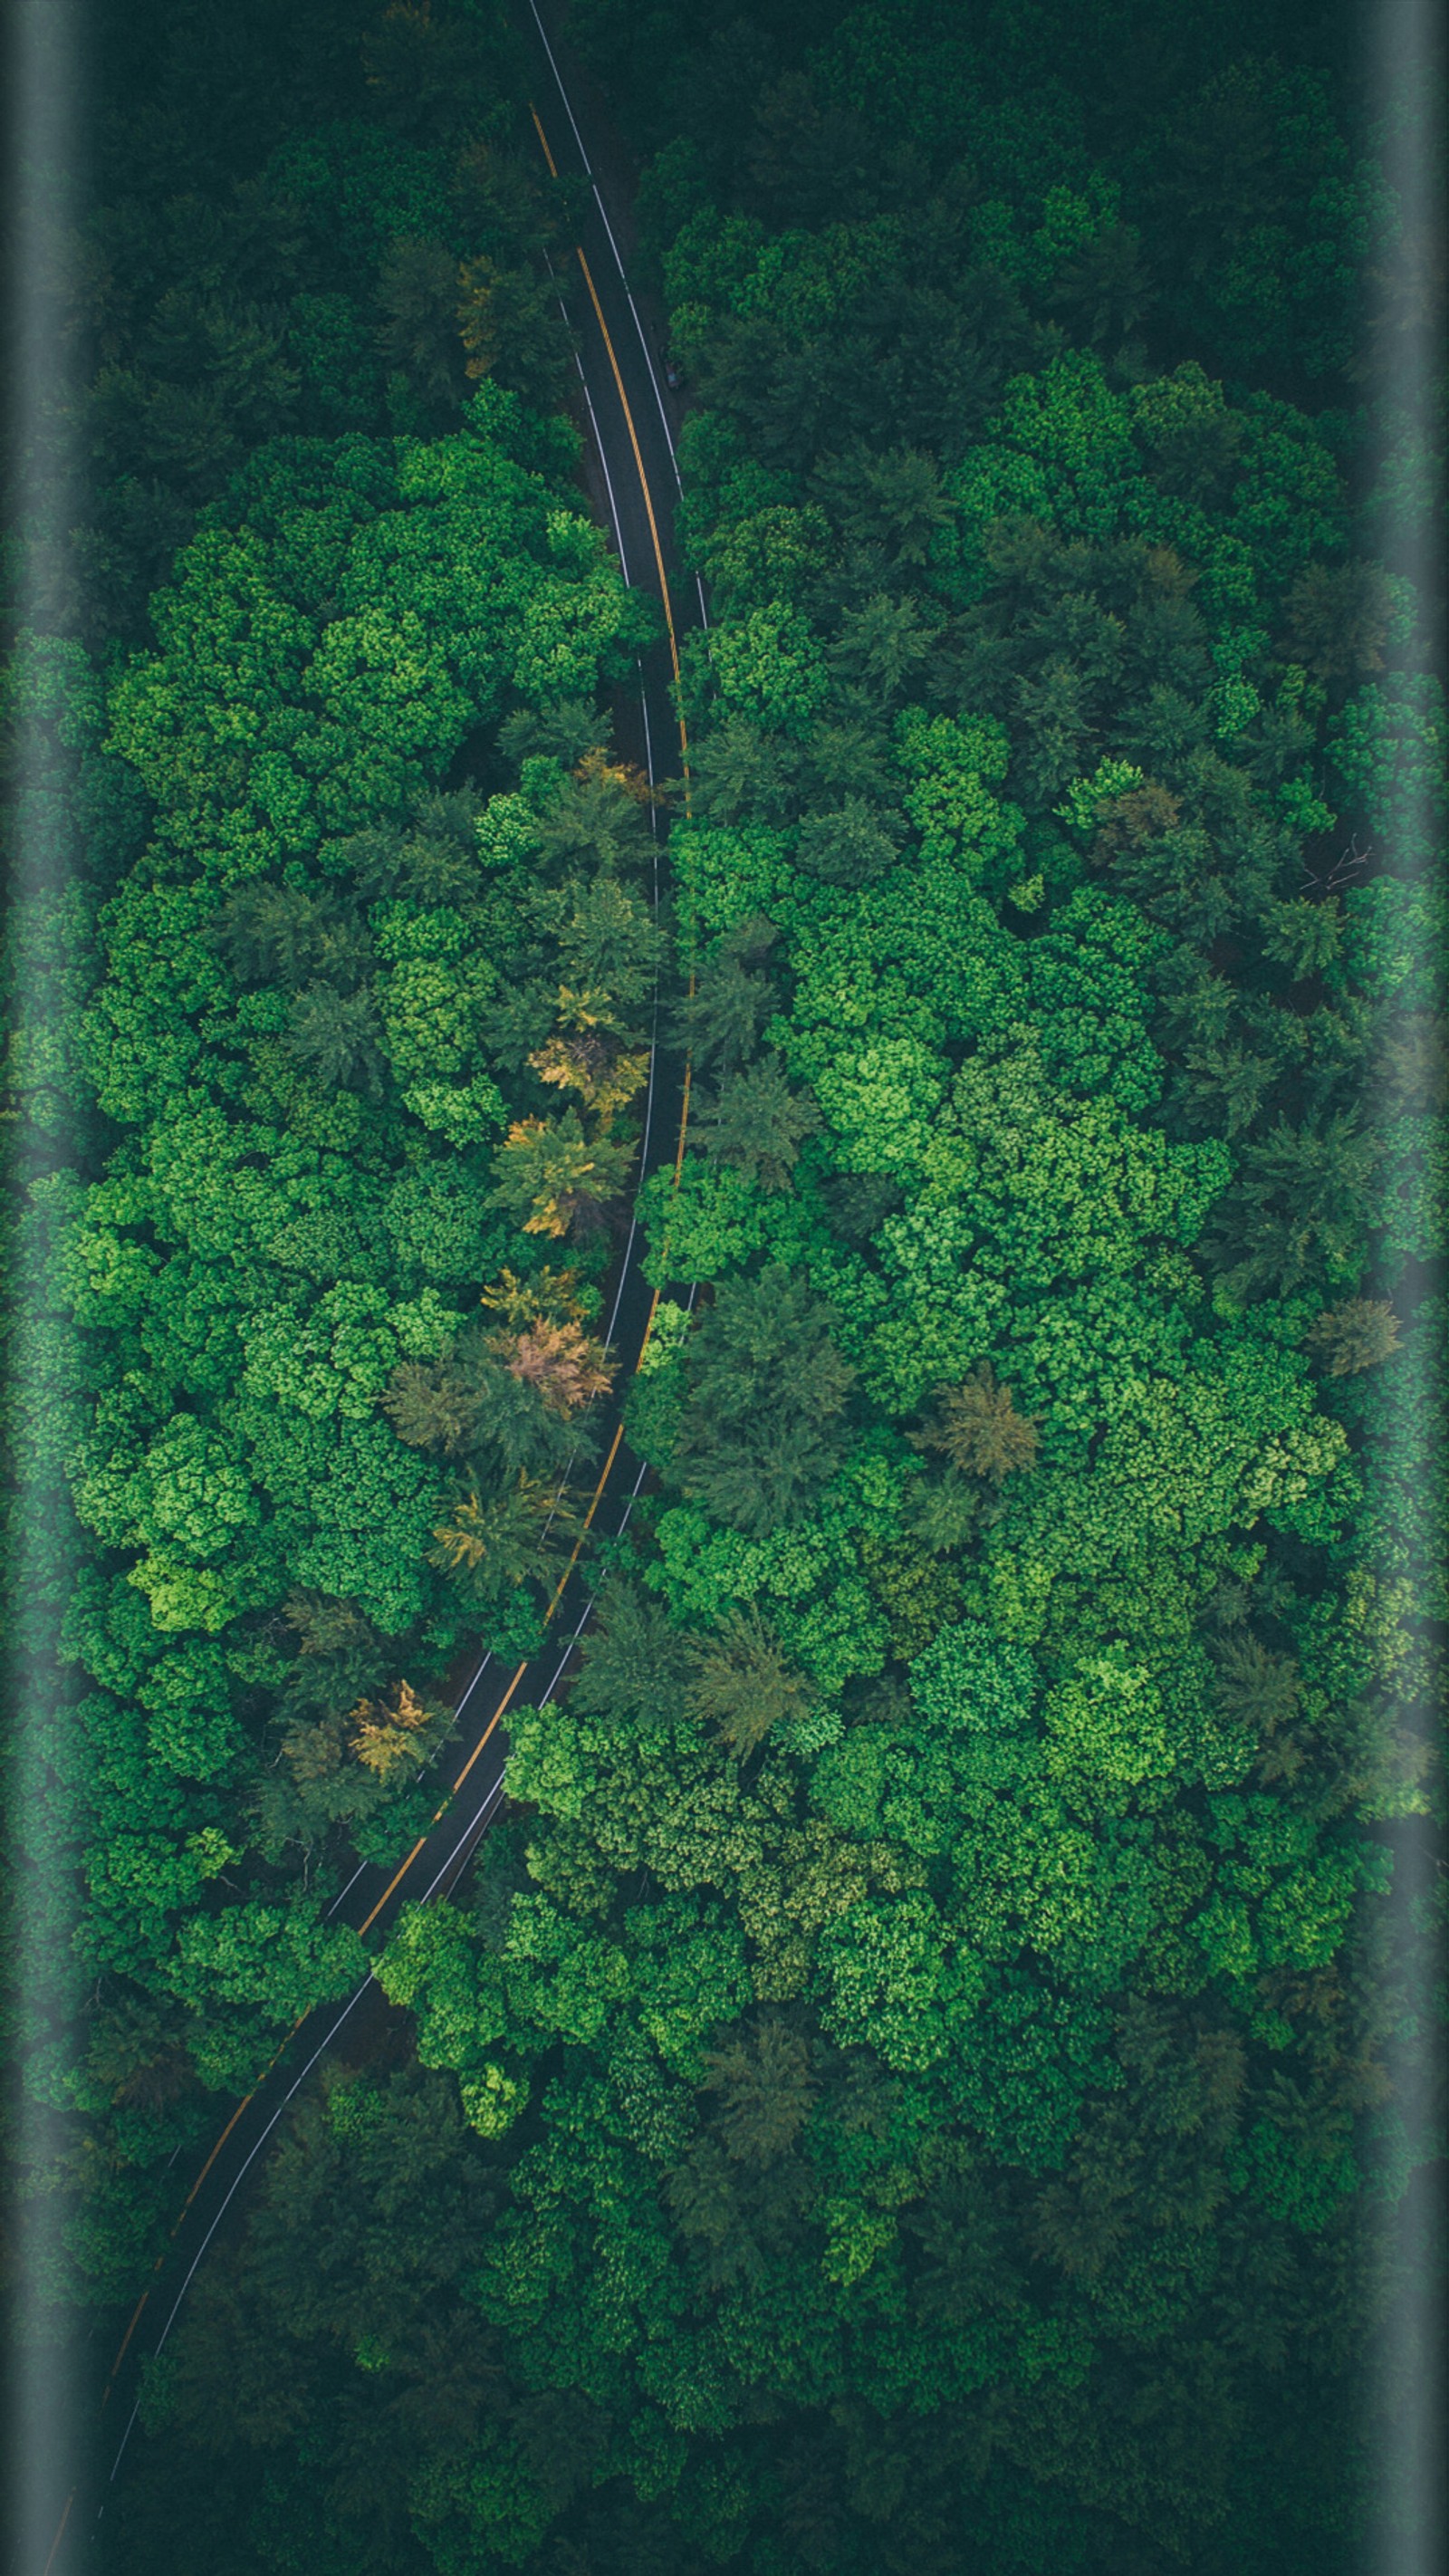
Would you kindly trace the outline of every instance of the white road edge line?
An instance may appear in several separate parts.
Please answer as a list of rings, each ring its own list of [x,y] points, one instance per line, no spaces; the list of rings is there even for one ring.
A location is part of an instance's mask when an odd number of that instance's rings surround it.
[[[184,2277],[152,2354],[158,2357],[186,2299],[192,2281],[239,2187],[302,2085],[375,1978],[370,1970],[296,2077],[239,2168]],[[529,3],[603,224],[634,322],[655,398],[677,486],[682,489],[674,441],[652,355],[612,227],[596,184],[565,87],[534,0]],[[614,490],[585,372],[576,349],[574,353],[607,494],[618,554],[626,585],[633,588]],[[420,1901],[427,1902],[448,1870],[467,1855],[462,1843],[483,1825],[506,1786],[506,1766],[465,1829],[464,1837]],[[550,1697],[596,1603],[590,1594],[548,1689]],[[129,2415],[107,2482],[113,2487],[139,2413],[139,2397]],[[491,1652],[484,1656],[455,1706],[454,1716],[459,1718],[493,1658]],[[648,1471],[647,1461],[640,1467],[617,1534],[623,1536]],[[616,1320],[638,1226],[633,1218],[611,1322]],[[657,1040],[651,1047],[651,1067],[641,1159],[647,1154]],[[649,781],[654,784],[652,742],[646,694],[641,691]],[[328,1921],[368,1865],[363,1862],[327,1908],[323,1918]],[[702,625],[709,623],[702,579],[695,576]],[[686,1311],[693,1311],[698,1284],[691,1285]],[[658,857],[655,850],[655,911],[658,907]]]
[[[601,196],[558,65],[535,0],[530,0],[530,9],[551,68],[598,211],[603,222],[618,273],[631,312],[658,409],[677,486],[683,491],[674,441],[652,355],[614,232]]]

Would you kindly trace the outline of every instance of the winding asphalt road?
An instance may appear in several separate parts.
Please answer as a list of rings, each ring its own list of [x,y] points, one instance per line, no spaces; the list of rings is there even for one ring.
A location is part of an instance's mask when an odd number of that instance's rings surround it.
[[[661,601],[666,638],[640,667],[637,705],[620,705],[619,745],[654,778],[681,775],[688,748],[670,695],[682,633],[705,618],[704,593],[681,574],[672,544],[678,487],[671,402],[655,340],[631,290],[617,228],[596,175],[598,144],[586,87],[568,78],[535,0],[527,0],[538,49],[533,121],[550,170],[591,182],[577,249],[576,340],[583,409],[590,429],[591,465],[625,578]],[[81,2576],[99,2566],[106,2504],[120,2475],[137,2415],[135,2384],[141,2362],[164,2348],[197,2271],[299,2091],[326,2052],[379,2009],[380,1993],[371,1974],[345,2002],[319,2007],[296,2026],[255,2088],[235,2110],[191,2187],[167,2248],[126,2330],[103,2394],[102,2439],[92,2465],[79,2473],[45,2565],[20,2576]],[[549,1608],[547,1650],[512,1671],[485,1656],[457,1702],[458,1725],[439,1766],[447,1788],[428,1830],[391,1872],[361,1865],[334,1901],[329,1913],[374,1941],[387,1932],[402,1906],[450,1891],[504,1800],[508,1708],[543,1702],[557,1690],[594,1605],[580,1560],[582,1538]],[[621,1389],[637,1367],[657,1304],[640,1273],[644,1243],[634,1220],[621,1257],[607,1329]],[[657,1007],[639,1169],[640,1178],[682,1156],[689,1082],[658,1049]],[[628,1449],[616,1413],[611,1444],[588,1509],[586,1531],[615,1536],[626,1529],[647,1471]],[[660,892],[656,841],[654,902]]]

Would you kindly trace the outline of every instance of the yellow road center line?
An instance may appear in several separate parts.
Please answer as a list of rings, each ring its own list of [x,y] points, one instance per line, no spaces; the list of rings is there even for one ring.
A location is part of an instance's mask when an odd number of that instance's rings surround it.
[[[641,1371],[661,1300],[662,1291],[657,1287],[653,1291],[651,1303],[641,1343],[639,1356],[635,1365],[635,1375]]]
[[[530,101],[530,112],[551,176],[556,180],[559,174],[536,108]]]
[[[44,2576],[50,2576],[60,2545],[65,2533],[75,2499],[75,2492],[74,2488],[68,2497],[45,2567]]]
[[[225,2144],[268,2075],[276,2065],[306,2018],[305,2013],[296,2019],[250,2091],[238,2104],[214,2144],[180,2210],[170,2232],[171,2240],[175,2238]],[[112,2365],[101,2401],[102,2410],[151,2293],[149,2285],[136,2306]],[[152,2270],[159,2273],[163,2267],[164,2255],[158,2255]]]
[[[692,1069],[692,1061],[686,1058],[682,1096],[680,1125],[674,1177],[675,1189],[680,1188],[690,1100]]]
[[[655,559],[676,687],[680,679],[680,665],[669,586],[649,483],[620,367],[590,267],[581,244],[574,246],[610,363],[637,470]],[[559,174],[536,108],[530,101],[530,113],[551,174],[556,180]],[[688,782],[688,738],[682,711],[678,718],[682,761]]]
[[[586,256],[581,246],[576,246],[576,254],[586,282],[611,366],[637,469],[653,547],[668,635],[672,666],[676,683],[681,675],[669,588],[652,499],[634,422],[617,357]]]
[[[527,1669],[525,1661],[515,1670],[506,1691],[472,1753],[454,1782],[451,1795],[457,1795],[473,1766],[506,1712],[517,1688]]]
[[[418,1839],[359,1929],[359,1937],[364,1936],[393,1893],[426,1845],[426,1836]]]
[[[101,2408],[103,2412],[108,2401],[114,2383],[134,2334],[151,2295],[151,2288],[149,2284],[138,2301],[114,2360],[101,2400]],[[152,2270],[158,2272],[162,2267],[163,2258],[158,2256]]]
[[[576,1542],[545,1613],[545,1626],[552,1621],[568,1582],[577,1563],[588,1531],[602,1497],[623,1437],[622,1420],[616,1427],[613,1440]]]
[[[651,494],[635,426],[614,347],[583,248],[575,248],[608,355],[638,474],[656,563],[675,682],[679,682],[680,666],[669,587]],[[213,2146],[184,2203],[171,2232],[174,2238],[236,2125],[303,2022],[299,2015],[253,2089],[241,2100]],[[577,1562],[624,1437],[619,1423],[580,1533],[545,1615],[545,1624],[552,1619]],[[470,1756],[453,1783],[448,1801],[434,1813],[433,1824],[441,1821],[506,1712],[528,1667],[521,1663]],[[425,1848],[427,1837],[418,1839],[359,1928],[359,1938],[365,1935]],[[149,2286],[138,2303],[118,2350],[101,2401],[104,2406],[151,2294]],[[681,1181],[690,1098],[691,1065],[686,1059],[674,1179],[676,1189]],[[529,110],[552,177],[560,175],[535,107]],[[74,2503],[74,2492],[67,2501],[45,2571],[49,2575]],[[662,1292],[655,1288],[641,1346],[640,1362],[654,1325]],[[688,807],[688,736],[682,712],[678,719]]]
[[[217,2140],[185,2200],[177,2220],[171,2232],[174,2237],[232,2131],[264,2081],[278,2062],[305,2018],[305,2013],[296,2019],[250,2091],[237,2106]]]

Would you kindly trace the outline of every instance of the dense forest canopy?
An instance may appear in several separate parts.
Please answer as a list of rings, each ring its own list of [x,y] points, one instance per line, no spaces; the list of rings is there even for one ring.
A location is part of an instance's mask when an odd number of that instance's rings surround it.
[[[85,2298],[123,2297],[169,2209],[173,2157],[213,2127],[216,2090],[245,2090],[300,2010],[352,1983],[366,1962],[353,1933],[325,1919],[348,1854],[388,1859],[433,1802],[421,1776],[450,1728],[446,1675],[464,1643],[528,1652],[571,1524],[559,1477],[593,1454],[588,1415],[612,1374],[596,1331],[615,1204],[633,1169],[649,1010],[660,960],[647,792],[611,749],[601,691],[654,631],[584,509],[575,432],[552,404],[568,338],[534,271],[563,197],[516,152],[516,55],[506,31],[385,16],[364,41],[325,11],[229,28],[196,9],[133,45],[119,20],[91,206],[61,273],[77,343],[71,417],[51,429],[81,444],[83,515],[49,558],[53,627],[18,638],[9,680],[24,749],[10,1107],[24,1197],[14,1433],[28,1514],[24,1711],[38,1773],[15,1809],[36,1864],[28,1939],[40,2098],[81,2124],[50,2144],[80,2191],[53,2249]]]
[[[1386,2418],[1427,2356],[1400,2332],[1405,2275],[1437,2260],[1415,2181],[1443,2149],[1429,2065],[1441,1923],[1421,1862],[1444,1818],[1433,1723],[1446,1608],[1434,1513],[1443,1327],[1442,699],[1427,429],[1374,397],[1425,310],[1384,115],[1363,88],[1361,11],[1268,5],[759,8],[571,0],[566,37],[639,160],[640,258],[685,386],[678,540],[712,610],[682,656],[691,773],[668,826],[672,905],[656,920],[645,865],[664,815],[611,743],[605,695],[654,630],[587,516],[552,267],[577,205],[531,154],[524,41],[485,7],[390,7],[368,25],[313,1],[222,20],[201,5],[97,22],[95,186],[66,270],[85,505],[11,668],[36,869],[16,913],[13,1109],[25,1318],[14,1427],[20,1500],[49,1555],[26,1600],[21,1850],[54,1937],[25,2001],[57,2228],[52,2296],[110,2315],[144,2276],[175,2210],[176,2174],[310,2002],[349,1990],[367,1955],[325,1912],[354,1855],[386,1861],[416,1830],[461,1648],[527,1655],[610,1407],[653,1472],[566,1691],[510,1714],[509,1806],[453,1900],[409,1908],[377,1964],[396,2015],[378,2049],[320,2071],[141,2397],[145,2434],[107,2544],[117,2569],[927,2576],[1349,2576],[1411,2501],[1375,2492]],[[639,1189],[658,1323],[626,1396],[598,1325],[630,1195],[655,989],[693,1083],[687,1152]]]

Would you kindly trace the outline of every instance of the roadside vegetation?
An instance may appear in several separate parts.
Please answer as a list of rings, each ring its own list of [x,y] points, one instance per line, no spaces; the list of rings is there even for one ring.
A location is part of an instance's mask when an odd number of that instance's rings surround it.
[[[247,2090],[299,2014],[356,1983],[366,1954],[327,1908],[355,1856],[388,1861],[433,1808],[452,1668],[481,1642],[514,1659],[535,1649],[613,1368],[600,1336],[601,1288],[630,1191],[664,935],[655,919],[650,790],[610,749],[606,689],[655,630],[586,513],[576,433],[555,406],[568,337],[534,280],[561,209],[518,150],[518,63],[503,30],[394,12],[359,34],[324,8],[252,17],[244,37],[189,9],[153,33],[102,26],[97,201],[65,248],[60,319],[77,337],[71,418],[50,424],[82,457],[80,522],[50,554],[53,631],[20,635],[10,662],[11,713],[25,753],[11,969],[10,1137],[22,1211],[12,1421],[16,1473],[18,1836],[34,2087],[55,2118],[39,2187],[63,2196],[53,2288],[106,2307],[133,2292],[174,2214],[176,2153],[210,2141],[218,2100]]]
[[[1442,1330],[1441,686],[1428,664],[1413,431],[1374,409],[1374,366],[1412,319],[1412,258],[1336,20],[1286,7],[1103,12],[805,4],[793,13],[574,0],[569,32],[641,158],[640,225],[688,394],[680,537],[713,621],[684,654],[691,794],[669,828],[672,948],[644,899],[650,809],[596,710],[649,629],[583,515],[537,250],[568,217],[522,151],[517,61],[472,13],[389,11],[363,47],[347,171],[304,84],[262,170],[305,240],[274,362],[299,392],[183,492],[146,401],[139,452],[174,554],[127,542],[16,667],[54,729],[41,810],[71,877],[21,916],[26,989],[52,1012],[22,1065],[37,1160],[29,1225],[50,1358],[26,1431],[56,1568],[33,1607],[36,1846],[73,1840],[85,1881],[36,2058],[75,2198],[71,2296],[122,2298],[172,2210],[165,2164],[362,1954],[321,1915],[343,1857],[405,1844],[461,1645],[529,1652],[591,1421],[617,1394],[597,1331],[659,974],[693,1081],[688,1153],[640,1195],[660,1316],[624,1422],[653,1475],[565,1697],[511,1714],[510,1806],[456,1901],[407,1911],[378,1971],[413,2036],[321,2073],[142,2396],[146,2438],[119,2508],[116,2566],[553,2576],[747,2569],[764,2576],[1312,2576],[1356,2567],[1379,2442],[1367,2362],[1418,2243],[1394,2219],[1435,2142],[1407,2070],[1429,2050],[1436,1925],[1395,1902],[1404,1851],[1443,1820],[1432,1724],[1445,1607],[1434,1512]],[[143,377],[176,338],[118,253],[117,367]],[[89,526],[114,528],[128,472],[107,449]],[[329,393],[295,354],[328,310]]]

